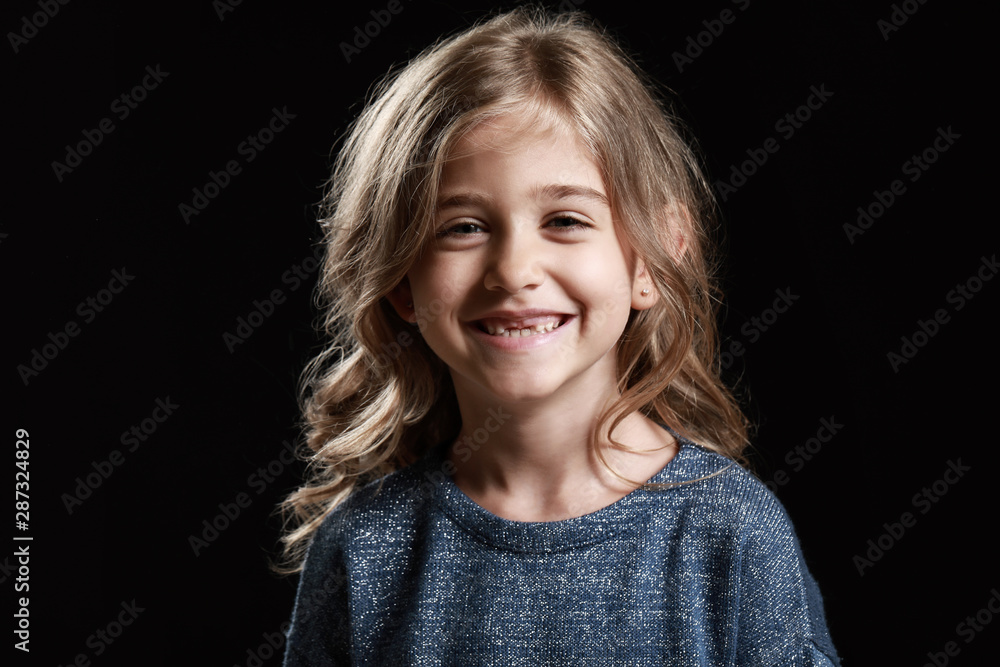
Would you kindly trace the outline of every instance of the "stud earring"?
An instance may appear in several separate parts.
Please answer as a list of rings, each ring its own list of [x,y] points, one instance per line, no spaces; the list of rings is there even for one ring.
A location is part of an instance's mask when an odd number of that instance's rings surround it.
[[[641,295],[643,296],[647,296],[650,294],[650,290],[648,288],[641,290]]]

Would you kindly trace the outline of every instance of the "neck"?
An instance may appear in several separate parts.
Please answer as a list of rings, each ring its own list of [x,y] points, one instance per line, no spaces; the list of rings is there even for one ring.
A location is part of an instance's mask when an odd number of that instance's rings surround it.
[[[675,444],[668,432],[638,413],[629,414],[614,432],[615,440],[644,453],[631,453],[612,448],[608,432],[597,432],[599,416],[617,399],[617,395],[588,394],[519,403],[493,401],[460,388],[458,393],[463,426],[449,457],[456,470],[454,477],[456,484],[472,499],[495,514],[513,520],[549,521],[583,515],[610,504],[636,488],[618,479],[600,463],[591,444],[594,439],[605,458],[620,474],[637,482],[644,482],[661,469],[675,452]]]

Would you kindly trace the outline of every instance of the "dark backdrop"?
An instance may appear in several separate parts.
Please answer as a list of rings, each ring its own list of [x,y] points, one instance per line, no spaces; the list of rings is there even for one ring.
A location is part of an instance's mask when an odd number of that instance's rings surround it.
[[[385,2],[325,3],[50,3],[18,0],[2,12],[9,65],[6,183],[13,204],[0,229],[8,384],[4,431],[13,451],[18,427],[30,433],[30,523],[11,535],[30,536],[30,658],[15,650],[16,664],[71,664],[81,654],[95,665],[279,665],[281,624],[290,616],[295,581],[268,573],[280,526],[271,510],[301,477],[301,466],[283,462],[283,449],[296,438],[295,379],[316,347],[311,300],[316,208],[333,148],[377,76],[437,38],[481,16],[492,3],[404,1],[392,15]],[[629,2],[579,2],[620,38],[657,80],[676,91],[719,191],[726,242],[723,364],[757,425],[757,468],[787,507],[825,599],[830,629],[847,665],[979,664],[1000,645],[997,561],[993,437],[985,428],[995,400],[996,221],[982,203],[993,156],[988,133],[971,115],[987,88],[981,31],[988,17],[946,2],[663,3],[654,12]],[[1,575],[6,588],[17,583],[16,558],[8,556]]]

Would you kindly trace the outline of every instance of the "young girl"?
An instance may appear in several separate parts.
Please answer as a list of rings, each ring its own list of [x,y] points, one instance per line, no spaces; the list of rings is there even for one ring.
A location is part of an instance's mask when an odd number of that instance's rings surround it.
[[[784,509],[759,481],[738,465],[746,440],[745,419],[718,375],[714,298],[706,231],[714,207],[710,190],[672,118],[624,53],[580,14],[552,16],[524,9],[501,15],[427,50],[377,89],[339,154],[327,202],[327,251],[321,283],[332,345],[307,368],[305,400],[311,479],[284,503],[298,524],[284,539],[292,570],[302,571],[284,665],[839,665],[825,623],[821,600]]]

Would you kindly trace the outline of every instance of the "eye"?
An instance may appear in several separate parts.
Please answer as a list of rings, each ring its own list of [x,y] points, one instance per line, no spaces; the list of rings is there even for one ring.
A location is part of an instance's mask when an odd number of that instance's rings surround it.
[[[437,232],[437,238],[454,237],[467,237],[478,233],[484,231],[482,226],[477,223],[469,221],[461,221],[454,224],[447,225]]]
[[[558,229],[581,229],[594,226],[577,218],[565,215],[560,215],[549,220],[546,224],[550,227]]]

